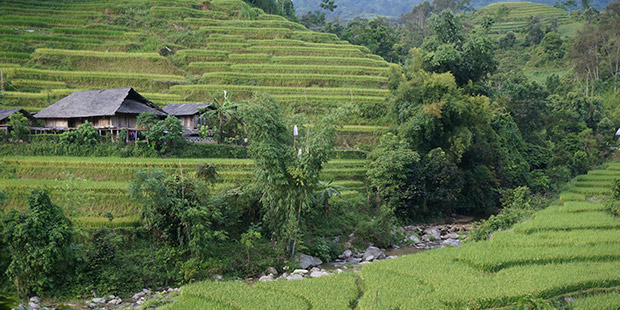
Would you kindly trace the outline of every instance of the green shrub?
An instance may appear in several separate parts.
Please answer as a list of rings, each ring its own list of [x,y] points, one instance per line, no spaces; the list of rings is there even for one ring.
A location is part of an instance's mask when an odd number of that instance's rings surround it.
[[[620,178],[614,181],[613,184],[611,192],[611,196],[608,200],[606,204],[606,207],[609,212],[619,217],[620,213]]]
[[[365,248],[365,246],[359,244],[359,242],[370,243],[378,247],[385,248],[389,247],[399,238],[393,234],[393,230],[396,225],[396,219],[392,210],[385,206],[379,208],[379,214],[375,217],[369,220],[363,221],[359,223],[354,232],[356,238],[355,241],[360,248]]]
[[[32,293],[41,295],[52,291],[65,284],[72,273],[71,267],[73,258],[70,247],[72,240],[73,228],[69,219],[65,217],[60,207],[51,202],[48,191],[40,188],[32,191],[28,199],[28,213],[12,211],[1,218],[2,229],[1,234],[2,239],[10,250],[11,260],[6,273],[14,283],[21,297],[31,296]]]
[[[16,141],[20,141],[25,140],[30,132],[29,125],[29,120],[21,113],[13,113],[9,118],[8,125],[10,128],[10,136]]]
[[[100,137],[98,130],[90,122],[86,121],[74,130],[65,132],[60,136],[60,142],[65,145],[86,146],[95,144],[99,141]]]
[[[342,252],[342,250],[337,243],[327,240],[323,238],[313,238],[310,242],[306,243],[306,247],[308,250],[308,254],[319,258],[324,262],[328,262],[333,260],[339,256]]]
[[[468,240],[479,241],[488,239],[493,232],[511,227],[536,211],[530,196],[530,192],[528,187],[519,187],[513,190],[507,191],[504,195],[502,201],[503,208],[499,214],[490,216],[487,220],[474,224],[475,228],[468,236]]]

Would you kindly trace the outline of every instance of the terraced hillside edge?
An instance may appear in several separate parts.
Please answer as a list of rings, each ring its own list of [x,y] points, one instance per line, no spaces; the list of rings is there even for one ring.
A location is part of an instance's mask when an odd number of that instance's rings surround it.
[[[76,90],[126,87],[133,87],[157,104],[210,101],[212,91],[229,90],[236,100],[247,99],[255,92],[269,93],[292,110],[312,115],[343,103],[351,103],[360,105],[383,104],[389,93],[386,86],[388,63],[362,46],[351,45],[331,34],[313,32],[280,16],[265,14],[262,10],[250,7],[242,0],[216,0],[204,2],[194,0],[68,1],[36,1],[1,0],[0,6],[0,66],[5,78],[5,95],[0,98],[0,107],[22,107],[35,112]]]
[[[559,27],[558,31],[562,32],[561,28],[571,23],[570,12],[544,4],[523,1],[525,2],[497,2],[484,7],[473,14],[477,16],[474,21],[480,25],[485,16],[496,17],[499,10],[505,7],[508,9],[507,15],[498,20],[491,26],[490,31],[493,34],[504,34],[508,32],[520,32],[525,31],[531,17],[536,17],[541,19],[542,24],[549,27],[554,23]]]

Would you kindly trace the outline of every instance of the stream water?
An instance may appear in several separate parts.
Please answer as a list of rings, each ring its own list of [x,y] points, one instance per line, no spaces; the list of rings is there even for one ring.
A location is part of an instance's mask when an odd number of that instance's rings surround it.
[[[320,268],[330,272],[334,272],[338,269],[350,271],[359,269],[362,265],[358,264],[363,260],[359,259],[353,263],[349,262],[341,262],[337,261],[329,262],[323,264],[319,266]],[[417,248],[414,246],[404,246],[397,249],[389,249],[385,251],[386,257],[393,256],[399,257],[400,256],[414,254],[420,252],[425,251],[425,249]]]

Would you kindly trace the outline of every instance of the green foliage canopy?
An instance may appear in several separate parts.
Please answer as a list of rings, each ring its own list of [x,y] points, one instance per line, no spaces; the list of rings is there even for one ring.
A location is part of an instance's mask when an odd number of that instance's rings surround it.
[[[273,239],[284,242],[285,247],[293,255],[295,251],[295,246],[301,235],[300,223],[305,214],[311,212],[316,204],[316,188],[319,181],[319,173],[328,159],[335,136],[334,121],[329,119],[306,129],[306,134],[302,128],[298,137],[294,137],[292,128],[287,123],[281,109],[270,96],[257,96],[250,101],[240,106],[240,112],[248,131],[249,146],[248,150],[257,167],[255,171],[256,179],[262,193],[261,201],[264,208],[264,222],[271,232]]]
[[[7,125],[11,128],[10,136],[16,141],[24,140],[30,132],[29,127],[28,129],[29,121],[22,113],[15,113],[9,116],[9,120]]]
[[[66,281],[67,277],[72,274],[71,263],[73,259],[70,246],[72,241],[73,227],[71,222],[63,213],[60,207],[51,202],[47,189],[38,188],[32,191],[28,199],[28,213],[13,210],[3,216],[0,223],[2,240],[9,250],[11,261],[7,269],[6,274],[14,283],[17,290],[21,296],[26,296],[48,292],[55,286]]]

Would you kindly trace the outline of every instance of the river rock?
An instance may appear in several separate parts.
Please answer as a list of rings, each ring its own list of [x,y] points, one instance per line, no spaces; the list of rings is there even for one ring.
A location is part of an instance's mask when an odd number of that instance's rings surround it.
[[[301,274],[301,275],[309,273],[308,272],[308,270],[304,269],[295,269],[293,272],[293,274]]]
[[[133,299],[139,299],[145,296],[147,294],[144,292],[141,292],[137,293],[133,295]]]
[[[92,303],[87,303],[87,307],[90,308],[96,308],[97,306],[96,304],[91,302]]]
[[[339,258],[343,259],[347,259],[351,257],[353,255],[352,251],[347,249],[347,250],[344,251],[339,257]]]
[[[29,302],[28,306],[33,309],[35,309],[35,310],[40,308],[40,304],[39,306],[38,304],[33,302]]]
[[[102,304],[106,302],[106,299],[104,298],[94,298],[93,297],[92,302],[98,304]]]
[[[318,258],[308,255],[302,254],[299,257],[300,268],[306,269],[312,267],[321,265],[323,262]]]
[[[350,249],[352,246],[350,242],[345,242],[343,245],[344,248],[346,249]]]
[[[107,302],[107,304],[114,305],[118,305],[122,303],[122,300],[120,298],[116,297],[117,298],[112,299]]]
[[[371,255],[373,258],[374,259],[381,259],[385,258],[385,253],[378,248],[373,246],[371,246],[367,248],[362,257],[364,261],[369,261],[368,257],[369,258]]]
[[[447,239],[442,242],[443,245],[454,246],[460,246],[461,244],[461,242],[457,240],[453,239]]]
[[[372,255],[370,255],[365,257],[364,256],[364,260],[369,262],[374,260],[376,258]]]
[[[267,273],[275,275],[279,275],[278,274],[277,270],[273,267],[268,267],[266,270]]]
[[[352,257],[345,261],[348,263],[355,264],[362,262],[361,261],[363,260],[360,258]]]
[[[417,235],[414,234],[408,237],[408,239],[412,242],[416,244],[420,243],[421,241]]]
[[[40,303],[41,301],[40,297],[36,296],[34,296],[30,298],[29,301],[35,303]]]
[[[316,278],[326,276],[330,275],[329,274],[329,273],[322,271],[313,271],[310,275],[311,278]]]
[[[272,281],[274,278],[273,274],[268,274],[270,275],[263,276],[259,278],[259,282],[270,281]]]
[[[435,227],[431,227],[424,230],[425,234],[427,234],[433,237],[435,241],[436,240],[440,240],[441,238],[441,232],[439,228]]]
[[[305,278],[302,275],[298,274],[293,274],[285,278],[288,280],[300,280]]]
[[[455,233],[451,233],[444,235],[443,238],[446,239],[458,239],[459,237],[459,235]]]

